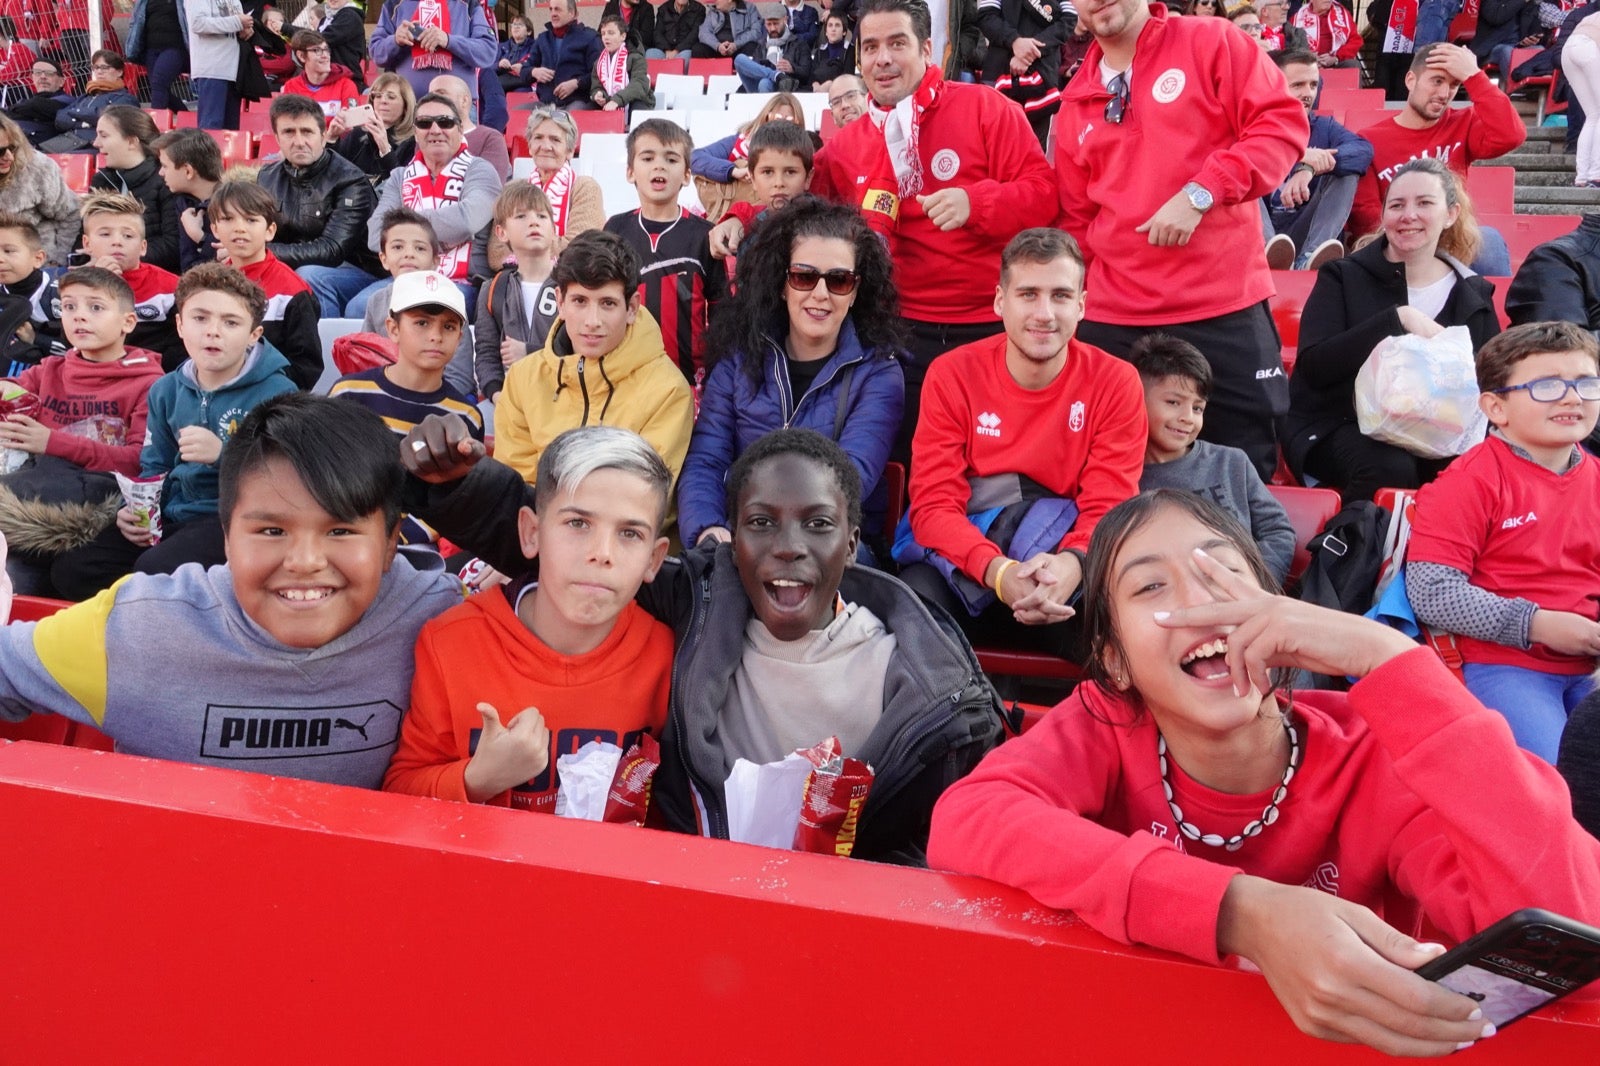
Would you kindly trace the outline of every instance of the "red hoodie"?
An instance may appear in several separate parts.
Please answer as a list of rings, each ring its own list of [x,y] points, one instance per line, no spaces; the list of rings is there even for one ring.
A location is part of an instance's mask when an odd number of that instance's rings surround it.
[[[1349,220],[1350,233],[1360,235],[1377,231],[1381,223],[1383,199],[1396,169],[1415,158],[1430,157],[1442,160],[1464,181],[1473,160],[1499,157],[1525,143],[1526,127],[1508,97],[1481,71],[1462,83],[1472,101],[1471,107],[1447,109],[1438,122],[1424,129],[1409,129],[1390,117],[1357,132],[1374,146],[1373,161],[1360,180]],[[1395,114],[1413,114],[1409,109]]]
[[[1101,46],[1091,45],[1080,73],[1065,89],[1056,127],[1056,167],[1060,188],[1061,226],[1078,239],[1090,264],[1086,283],[1087,317],[1096,322],[1138,327],[1202,321],[1247,308],[1272,296],[1274,288],[1264,254],[1259,198],[1274,190],[1304,153],[1310,135],[1305,109],[1287,93],[1283,75],[1255,41],[1221,18],[1169,17],[1165,6],[1156,2],[1136,44],[1129,100],[1120,126],[1105,120],[1111,96],[1100,78]],[[1191,179],[1210,191],[1215,201],[1185,246],[1157,247],[1136,231]]]
[[[865,219],[888,240],[903,314],[916,321],[973,323],[995,321],[993,306],[1002,248],[1023,228],[1050,224],[1054,209],[1054,183],[1049,166],[1021,108],[989,87],[942,81],[937,98],[923,116],[917,133],[925,196],[946,188],[965,189],[972,211],[966,225],[946,233],[935,228],[915,198],[898,202],[898,217],[864,209]],[[865,184],[885,151],[882,128],[869,115],[844,127],[816,157],[811,192],[839,202],[863,208],[863,198],[874,194]]]
[[[42,408],[36,419],[51,430],[45,453],[59,457],[93,471],[117,471],[133,477],[140,473],[140,453],[145,433],[148,388],[162,375],[160,356],[142,349],[128,348],[121,359],[111,362],[94,362],[84,358],[74,349],[62,355],[51,356],[12,380],[38,397]]]
[[[1304,757],[1273,823],[1235,852],[1180,840],[1160,779],[1155,721],[1092,683],[1082,685],[1028,733],[995,749],[976,770],[944,793],[933,814],[928,856],[930,867],[983,876],[1023,888],[1047,906],[1072,910],[1104,935],[1218,962],[1217,923],[1222,896],[1236,873],[1316,888],[1374,910],[1402,932],[1414,931],[1419,909],[1435,927],[1459,942],[1521,907],[1540,907],[1590,923],[1600,922],[1600,843],[1573,820],[1569,791],[1553,767],[1517,748],[1504,718],[1479,704],[1428,648],[1417,648],[1384,664],[1348,692],[1299,692],[1294,695]],[[1184,817],[1204,831],[1231,834],[1262,814],[1271,792],[1241,797],[1212,791],[1175,768],[1169,776]]]
[[[952,349],[929,365],[913,444],[910,521],[917,543],[943,556],[981,584],[988,564],[1002,552],[967,519],[971,478],[1011,473],[1024,474],[1060,497],[1076,500],[1080,515],[1060,547],[1085,550],[1096,522],[1113,506],[1137,494],[1148,432],[1142,385],[1132,365],[1086,343],[1070,340],[1065,368],[1046,389],[1024,390],[1011,376],[1005,361],[1007,339],[1004,334]]]

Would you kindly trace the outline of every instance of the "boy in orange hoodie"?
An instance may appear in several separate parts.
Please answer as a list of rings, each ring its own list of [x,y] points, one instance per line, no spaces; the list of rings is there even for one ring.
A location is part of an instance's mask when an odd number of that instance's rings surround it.
[[[646,731],[658,737],[665,723],[673,653],[673,632],[633,602],[640,585],[655,578],[669,545],[662,534],[673,476],[654,449],[633,431],[598,425],[565,431],[539,457],[534,508],[521,508],[518,521],[523,554],[539,560],[539,578],[487,590],[426,624],[418,638],[412,700],[384,784],[384,790],[553,812],[559,786],[554,761],[596,739],[628,749]]]

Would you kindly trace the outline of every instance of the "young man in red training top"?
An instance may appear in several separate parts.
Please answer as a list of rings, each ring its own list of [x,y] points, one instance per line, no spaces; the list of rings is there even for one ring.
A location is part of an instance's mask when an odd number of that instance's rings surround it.
[[[913,0],[866,0],[859,6],[858,53],[871,101],[866,122],[849,123],[816,157],[811,192],[860,208],[869,224],[889,241],[911,357],[906,363],[906,412],[893,457],[904,459],[917,420],[922,383],[929,363],[944,350],[999,333],[991,298],[999,272],[999,248],[1027,225],[1048,223],[1054,212],[1054,181],[1037,139],[1021,109],[989,87],[945,81],[932,56],[930,17],[926,6]]]
[[[1096,522],[1113,506],[1138,493],[1147,433],[1143,387],[1132,365],[1073,338],[1084,308],[1084,262],[1076,241],[1058,229],[1025,229],[1004,248],[993,308],[1004,322],[1004,334],[953,349],[929,367],[922,415],[914,437],[908,520],[915,543],[958,571],[947,578],[937,560],[905,566],[901,579],[929,601],[941,604],[975,641],[1037,647],[1068,656],[1075,631],[1059,625],[1075,614],[1068,604],[1081,585],[1083,556]],[[1040,496],[1075,503],[1077,519],[1046,548],[1028,547],[1030,524],[1041,517],[1028,502]],[[1004,509],[985,530],[975,524],[978,515],[998,506]],[[983,607],[972,582],[996,595]],[[1005,549],[994,539],[1015,525]],[[1013,524],[1005,513],[1028,515]]]
[[[1266,302],[1274,289],[1262,246],[1259,198],[1273,191],[1301,158],[1309,141],[1305,109],[1287,92],[1283,76],[1255,41],[1222,18],[1170,18],[1165,8],[1138,0],[1099,0],[1080,9],[1080,17],[1095,39],[1082,63],[1086,70],[1068,84],[1057,121],[1055,164],[1060,187],[1060,226],[1079,239],[1089,264],[1087,314],[1078,336],[1125,359],[1138,338],[1157,329],[1191,343],[1205,355],[1215,375],[1204,439],[1244,450],[1264,480],[1277,464],[1276,424],[1288,411],[1288,391],[1280,354],[1280,341]]]
[[[1478,68],[1475,56],[1465,47],[1441,43],[1417,50],[1405,78],[1408,103],[1391,117],[1356,132],[1373,144],[1373,161],[1360,181],[1350,217],[1350,232],[1357,236],[1377,231],[1381,221],[1383,200],[1394,172],[1405,163],[1420,157],[1440,158],[1465,182],[1473,160],[1498,157],[1519,147],[1526,139],[1526,127],[1508,97]],[[1454,110],[1450,103],[1464,86],[1472,105]],[[1509,275],[1509,254],[1498,270]],[[1486,266],[1493,244],[1479,258]],[[1504,241],[1496,235],[1492,240],[1504,251]]]

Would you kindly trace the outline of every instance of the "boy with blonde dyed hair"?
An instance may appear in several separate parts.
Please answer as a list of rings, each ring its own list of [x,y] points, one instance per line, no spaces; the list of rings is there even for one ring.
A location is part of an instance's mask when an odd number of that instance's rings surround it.
[[[509,183],[495,201],[494,236],[511,250],[503,266],[479,292],[474,340],[476,376],[480,397],[497,400],[510,365],[543,347],[557,315],[557,294],[551,279],[557,239],[551,206],[543,189],[529,181],[521,180]]]
[[[385,790],[539,811],[553,811],[559,784],[554,761],[596,739],[627,749],[645,732],[659,738],[665,725],[673,652],[673,632],[634,603],[640,586],[653,580],[668,551],[665,525],[672,475],[653,448],[635,432],[607,426],[588,426],[559,434],[540,456],[533,507],[521,507],[517,522],[522,555],[540,560],[540,576],[483,592],[425,625],[418,639],[411,704],[384,785]]]
[[[83,222],[82,246],[90,265],[121,275],[133,292],[136,324],[128,344],[160,353],[164,370],[175,370],[187,356],[171,321],[178,276],[158,266],[142,262],[148,247],[142,203],[130,195],[103,191],[86,195],[80,211]]]

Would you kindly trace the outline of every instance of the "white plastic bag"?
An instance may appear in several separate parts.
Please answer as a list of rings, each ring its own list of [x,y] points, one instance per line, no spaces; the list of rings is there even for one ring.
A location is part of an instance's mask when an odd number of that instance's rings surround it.
[[[1484,439],[1488,421],[1478,406],[1479,395],[1470,333],[1465,326],[1453,326],[1428,340],[1413,334],[1385,338],[1375,348],[1358,373],[1355,386],[1355,404],[1361,433],[1424,458],[1437,459],[1457,456]]]

